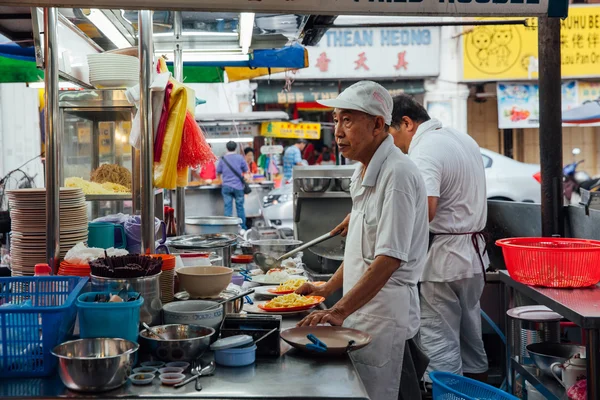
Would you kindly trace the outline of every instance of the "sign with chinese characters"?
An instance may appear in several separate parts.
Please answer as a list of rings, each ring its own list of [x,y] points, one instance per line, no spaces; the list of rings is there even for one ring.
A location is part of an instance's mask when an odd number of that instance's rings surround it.
[[[94,0],[93,5],[98,8],[117,9],[125,8],[138,10],[143,9],[164,9],[188,11],[244,12],[331,15],[345,14],[352,15],[378,14],[383,15],[421,15],[460,16],[495,15],[540,16],[565,17],[568,0],[295,0],[181,0],[170,0],[167,6],[163,0]],[[57,4],[56,0],[3,0],[2,5],[26,7],[50,7]],[[59,4],[63,7],[89,7],[89,1],[79,0],[61,0]]]
[[[284,90],[285,84],[281,81],[272,80],[269,82],[259,80],[256,92],[256,104],[284,104],[313,103],[319,100],[332,99],[337,97],[340,92],[356,81],[345,81],[339,86],[337,81],[295,81],[288,90]],[[424,84],[422,80],[383,81],[378,82],[387,89],[393,97],[402,93],[413,94],[425,93]]]
[[[261,154],[282,154],[284,150],[283,146],[279,145],[267,146],[269,145],[263,145],[265,146],[261,146],[260,151]]]
[[[292,139],[299,139],[316,140],[320,139],[321,127],[320,123],[302,123],[296,124],[288,122],[262,122],[260,131],[261,136],[268,137]]]
[[[537,19],[529,18],[528,26],[514,25],[492,26],[482,26],[465,28],[463,38],[463,67],[465,81],[490,81],[532,79],[538,79],[538,50]],[[568,78],[578,78],[598,76],[600,68],[600,6],[570,6],[568,18],[561,21],[561,42],[562,76]]]
[[[295,71],[292,76],[293,79],[362,79],[417,77],[431,77],[439,75],[440,33],[439,27],[425,27],[423,28],[336,28],[328,30],[324,35],[317,46],[308,46],[309,64],[307,68]]]
[[[530,128],[539,128],[539,89],[537,84],[509,83],[497,83],[498,112],[498,121],[499,129]],[[562,110],[565,111],[576,107],[582,103],[579,98],[578,81],[569,81],[562,84]]]

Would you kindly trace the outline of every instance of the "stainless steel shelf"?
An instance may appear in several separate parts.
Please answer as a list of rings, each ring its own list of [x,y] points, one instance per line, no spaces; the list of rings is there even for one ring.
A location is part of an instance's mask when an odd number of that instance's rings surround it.
[[[510,359],[513,369],[532,385],[543,395],[550,400],[560,400],[565,398],[565,390],[563,386],[558,383],[555,379],[542,374],[539,369],[534,366],[526,366],[522,365],[514,359]]]
[[[87,201],[125,201],[132,200],[132,195],[130,194],[96,194],[92,195],[85,195],[86,202]]]
[[[95,194],[93,195],[85,195],[85,200],[88,201],[132,201],[132,194]],[[155,189],[154,194],[155,196],[161,194],[162,194],[162,189]]]
[[[318,192],[312,193],[300,192],[297,194],[299,199],[300,198],[322,198],[326,199],[335,198],[349,198],[351,197],[350,193],[344,192],[339,192],[335,191],[337,192]]]

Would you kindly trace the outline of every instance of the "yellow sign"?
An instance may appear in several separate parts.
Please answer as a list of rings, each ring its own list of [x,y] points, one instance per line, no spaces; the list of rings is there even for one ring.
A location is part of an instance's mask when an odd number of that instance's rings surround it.
[[[286,122],[263,122],[261,125],[261,136],[278,138],[297,139],[317,140],[320,138],[321,126],[319,123],[301,123],[297,124]]]
[[[479,26],[474,28],[465,28],[463,36],[463,72],[465,81],[491,81],[534,79],[538,79],[538,31],[536,18],[529,18],[526,25]],[[561,21],[561,43],[562,77],[569,78],[600,76],[600,6],[571,6],[567,19]]]

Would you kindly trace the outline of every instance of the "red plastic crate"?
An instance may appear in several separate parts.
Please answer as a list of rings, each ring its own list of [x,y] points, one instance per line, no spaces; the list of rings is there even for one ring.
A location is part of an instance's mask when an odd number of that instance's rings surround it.
[[[499,240],[495,243],[502,248],[507,269],[511,277],[517,281],[529,285],[560,288],[572,288],[592,286],[600,282],[600,241],[582,239],[560,238],[511,238]]]

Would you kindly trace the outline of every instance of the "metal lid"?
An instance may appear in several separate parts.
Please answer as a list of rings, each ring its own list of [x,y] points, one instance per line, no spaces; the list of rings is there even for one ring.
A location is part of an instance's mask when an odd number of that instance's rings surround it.
[[[237,235],[231,234],[207,234],[203,235],[188,235],[168,238],[166,245],[171,247],[181,249],[210,249],[228,247],[236,243],[237,241]]]
[[[338,261],[344,261],[344,248],[341,246],[331,248],[320,246],[314,246],[308,249],[314,254],[320,257],[327,259]]]
[[[242,221],[240,218],[236,217],[216,216],[211,217],[188,217],[185,219],[185,223],[191,225],[223,225],[230,226],[241,225]]]
[[[242,347],[253,343],[253,338],[248,335],[237,335],[218,340],[211,345],[211,350],[215,351],[218,350],[222,350],[240,347]]]
[[[547,307],[538,305],[536,306],[526,306],[514,308],[507,311],[508,316],[516,319],[532,321],[540,321],[538,322],[547,321],[549,322],[554,321],[559,321],[563,319],[563,316],[553,311]]]

